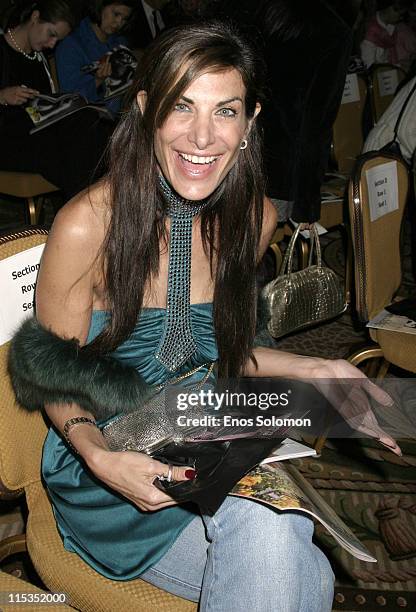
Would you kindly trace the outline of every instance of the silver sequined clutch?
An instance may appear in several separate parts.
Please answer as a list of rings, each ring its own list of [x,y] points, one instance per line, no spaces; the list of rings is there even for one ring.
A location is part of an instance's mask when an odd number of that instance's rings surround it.
[[[180,442],[188,440],[196,432],[195,428],[179,426],[177,420],[180,413],[172,404],[167,395],[167,388],[180,385],[184,392],[196,391],[206,386],[212,374],[215,363],[200,366],[182,376],[169,381],[167,385],[156,388],[155,394],[135,411],[125,415],[120,415],[103,427],[102,432],[111,451],[133,450],[153,454],[162,447],[172,442]],[[208,365],[208,371],[199,382],[186,387],[186,379]],[[186,410],[186,417],[198,418],[204,415],[202,406],[197,405]],[[204,434],[200,426],[197,431],[199,435]]]
[[[279,276],[264,287],[262,294],[267,305],[268,313],[268,330],[275,339],[300,329],[334,318],[344,312],[347,306],[345,299],[344,287],[340,279],[334,271],[322,265],[322,261],[319,237],[314,225],[311,230],[311,239],[309,263],[308,268],[292,273],[292,265],[295,243],[300,231],[300,226],[298,226],[292,237],[284,258]],[[317,260],[316,265],[312,265],[312,258],[315,245]]]

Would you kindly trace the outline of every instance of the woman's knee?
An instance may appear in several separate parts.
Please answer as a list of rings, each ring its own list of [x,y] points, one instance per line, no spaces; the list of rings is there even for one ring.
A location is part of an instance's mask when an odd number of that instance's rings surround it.
[[[276,568],[284,558],[286,568],[290,567],[293,575],[302,575],[306,573],[317,580],[321,575],[325,583],[333,582],[333,575],[331,567],[325,555],[312,541],[314,529],[313,521],[303,513],[288,511],[276,511],[262,504],[249,500],[228,497],[218,513],[208,520],[207,529],[210,539],[215,539],[215,529],[219,528],[223,536],[227,538],[228,546],[232,546],[233,539],[236,547],[245,548],[253,563],[267,564]]]
[[[261,596],[272,602],[278,601],[282,610],[306,610],[310,612],[323,612],[331,609],[334,577],[329,562],[320,549],[316,547],[312,540],[314,526],[312,520],[300,512],[278,512],[254,501],[235,498],[229,499],[212,518],[206,520],[208,533],[215,550],[212,551],[214,564],[230,562],[239,577],[239,590],[242,583],[252,584],[253,576],[268,576],[267,581],[262,581]]]

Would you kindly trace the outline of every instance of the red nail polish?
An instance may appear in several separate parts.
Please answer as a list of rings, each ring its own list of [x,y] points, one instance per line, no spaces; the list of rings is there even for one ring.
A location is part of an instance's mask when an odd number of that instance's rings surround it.
[[[187,469],[185,472],[185,477],[190,480],[191,480],[195,479],[196,475],[196,471],[193,469]]]

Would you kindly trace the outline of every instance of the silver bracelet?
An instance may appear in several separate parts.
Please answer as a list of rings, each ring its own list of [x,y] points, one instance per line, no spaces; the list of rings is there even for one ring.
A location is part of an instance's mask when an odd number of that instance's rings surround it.
[[[66,421],[63,428],[63,434],[66,441],[68,445],[74,452],[78,453],[77,449],[73,445],[70,440],[69,435],[70,430],[75,426],[79,424],[85,424],[92,425],[98,427],[96,423],[93,419],[86,417],[81,416],[77,417],[74,417]]]

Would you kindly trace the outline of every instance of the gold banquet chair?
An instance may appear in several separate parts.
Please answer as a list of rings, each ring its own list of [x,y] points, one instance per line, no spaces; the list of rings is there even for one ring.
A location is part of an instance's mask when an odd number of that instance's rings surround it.
[[[8,554],[22,550],[26,547],[37,573],[50,591],[68,594],[71,606],[84,612],[112,612],[119,610],[146,612],[153,610],[160,612],[196,612],[196,604],[169,594],[139,579],[122,582],[109,580],[98,574],[77,556],[65,550],[56,527],[51,505],[42,483],[40,471],[42,447],[48,429],[40,413],[28,413],[16,404],[7,371],[8,342],[0,347],[0,489],[4,495],[20,492],[25,494],[28,510],[26,534],[1,541],[0,546],[0,561]],[[0,238],[0,261],[42,243],[46,240],[46,230],[31,229]]]
[[[351,229],[351,237],[354,259],[354,284],[357,315],[361,322],[366,323],[392,302],[401,281],[400,238],[401,226],[409,189],[409,173],[405,162],[400,158],[393,155],[376,152],[369,152],[358,159],[349,184],[348,200]],[[370,359],[381,359],[381,364],[374,374],[370,371],[366,373],[379,379],[386,375],[390,363],[416,373],[416,337],[409,334],[381,330],[369,329],[370,337],[374,343],[354,351],[346,358],[356,367]],[[393,163],[394,174],[397,178],[397,191],[395,202],[397,209],[373,221],[370,216],[369,191],[367,183],[367,173],[377,168],[382,170],[388,163]],[[328,427],[315,441],[313,445],[319,455],[331,429],[331,422]]]
[[[332,148],[331,152],[334,158],[339,172],[345,175],[350,175],[355,163],[356,159],[361,152],[364,143],[363,132],[363,119],[367,95],[367,86],[365,78],[361,74],[352,73],[347,75],[344,93],[333,127],[333,135]]]
[[[388,64],[374,64],[369,71],[369,92],[371,105],[373,124],[377,123],[382,115],[391,103],[395,95],[398,86],[405,77],[406,73],[401,67]]]
[[[356,308],[359,319],[366,323],[393,301],[401,282],[400,238],[403,216],[409,190],[409,173],[405,162],[400,158],[393,155],[375,152],[370,152],[359,159],[349,187],[349,205],[354,256],[354,265]],[[354,352],[349,359],[355,366],[370,358],[383,357],[383,362],[377,376],[381,378],[385,375],[390,363],[409,371],[416,372],[416,337],[410,334],[376,329],[369,329],[370,337],[377,345]],[[397,208],[371,222],[369,190],[367,183],[367,173],[375,169],[382,169],[393,163],[394,174],[397,179],[397,191],[394,204]]]

